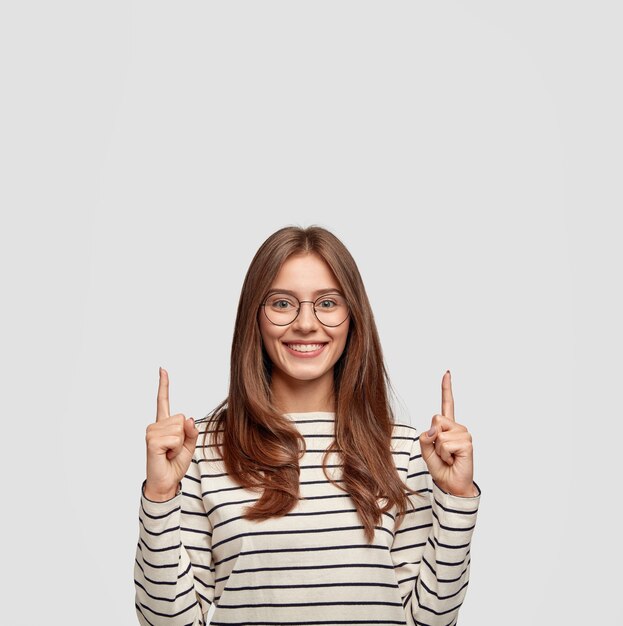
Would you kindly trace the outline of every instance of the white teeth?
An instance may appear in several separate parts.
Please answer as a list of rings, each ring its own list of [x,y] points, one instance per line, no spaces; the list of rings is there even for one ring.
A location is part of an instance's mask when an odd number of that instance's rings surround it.
[[[290,348],[296,351],[305,352],[309,352],[317,350],[325,344],[285,344]]]

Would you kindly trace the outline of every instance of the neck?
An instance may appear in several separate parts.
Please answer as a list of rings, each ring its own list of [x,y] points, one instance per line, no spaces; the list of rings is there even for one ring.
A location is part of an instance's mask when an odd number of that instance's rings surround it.
[[[272,402],[284,413],[307,412],[335,412],[333,381],[333,372],[329,371],[323,377],[313,380],[299,380],[283,376],[279,371],[274,371],[271,383]]]

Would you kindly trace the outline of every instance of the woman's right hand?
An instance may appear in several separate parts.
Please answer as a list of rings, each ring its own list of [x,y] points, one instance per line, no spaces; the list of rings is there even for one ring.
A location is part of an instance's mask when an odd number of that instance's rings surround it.
[[[186,419],[183,414],[176,414],[170,417],[169,400],[169,383],[168,374],[165,369],[160,368],[156,421],[148,425],[146,432],[147,456],[147,476],[144,492],[145,497],[151,500],[162,501],[170,499],[176,495],[179,484],[189,468],[195,449],[199,431],[194,424],[193,418]]]

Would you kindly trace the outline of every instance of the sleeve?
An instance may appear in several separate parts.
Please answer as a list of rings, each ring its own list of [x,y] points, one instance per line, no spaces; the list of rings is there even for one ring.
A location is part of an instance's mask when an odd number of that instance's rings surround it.
[[[432,478],[422,457],[418,435],[412,443],[406,480],[408,486],[421,492],[425,497],[409,495],[413,508],[407,512],[394,537],[391,553],[404,608],[407,626],[454,626],[457,622],[459,610],[466,594],[470,568],[470,545],[475,526],[481,491],[477,483],[478,495],[473,497],[455,496],[442,490]]]
[[[155,502],[144,497],[145,480],[142,484],[139,513],[139,536],[134,567],[135,605],[139,623],[143,626],[204,626],[208,611],[214,599],[215,579],[211,550],[212,536],[212,527],[202,499],[199,465],[194,457],[187,472],[183,478],[174,497],[164,502]]]

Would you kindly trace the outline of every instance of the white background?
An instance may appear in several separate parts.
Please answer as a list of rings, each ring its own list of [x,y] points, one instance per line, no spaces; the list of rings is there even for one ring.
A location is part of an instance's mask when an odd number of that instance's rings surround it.
[[[400,418],[423,430],[439,410],[444,369],[452,370],[457,421],[468,426],[474,438],[475,478],[484,492],[473,542],[470,587],[459,617],[460,626],[613,623],[620,613],[620,481],[622,339],[621,270],[622,75],[621,10],[616,2],[201,2],[75,1],[3,3],[0,13],[1,100],[0,105],[2,321],[2,539],[3,623],[19,626],[41,623],[80,625],[135,624],[133,569],[138,530],[139,489],[145,473],[145,428],[154,419],[159,365],[171,374],[171,410],[200,418],[226,396],[233,322],[244,274],[257,247],[276,229],[289,224],[326,226],[342,239],[357,260],[374,309],[389,372],[400,400]]]

